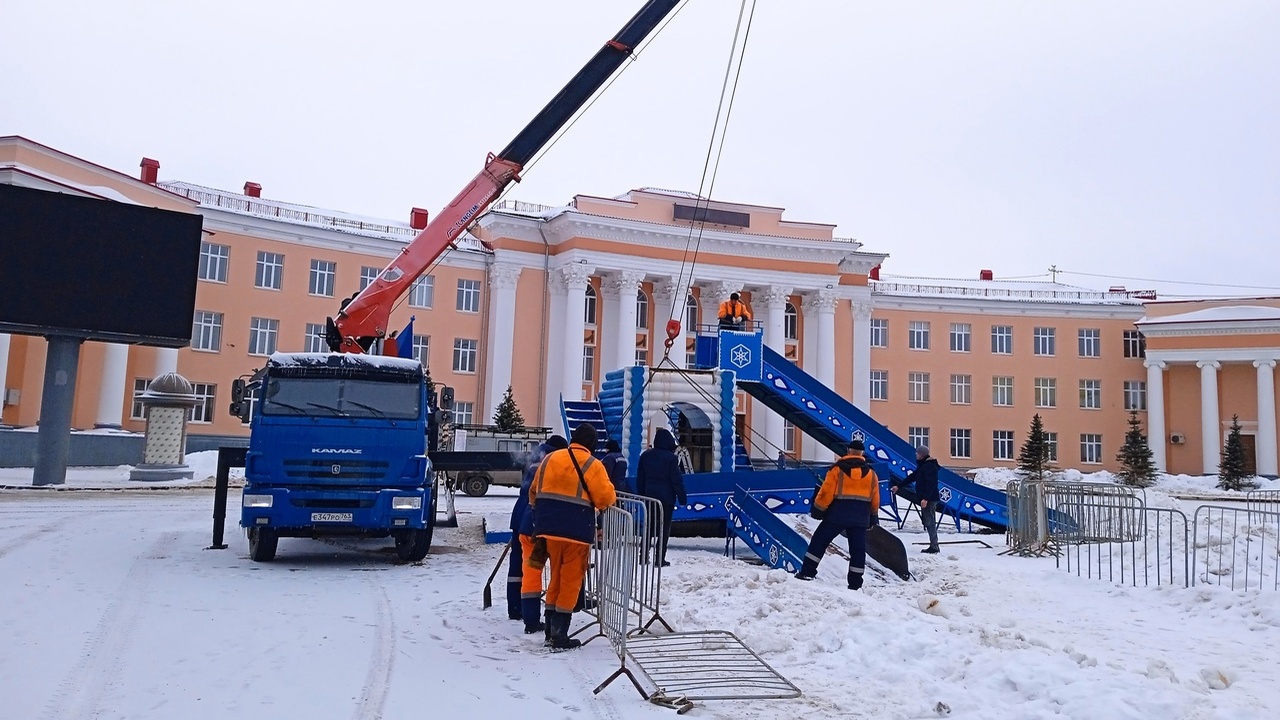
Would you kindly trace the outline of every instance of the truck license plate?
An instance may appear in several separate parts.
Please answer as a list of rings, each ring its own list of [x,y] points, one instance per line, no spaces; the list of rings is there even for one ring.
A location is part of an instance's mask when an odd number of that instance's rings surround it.
[[[353,522],[353,513],[336,513],[316,512],[311,514],[311,518],[312,522]]]

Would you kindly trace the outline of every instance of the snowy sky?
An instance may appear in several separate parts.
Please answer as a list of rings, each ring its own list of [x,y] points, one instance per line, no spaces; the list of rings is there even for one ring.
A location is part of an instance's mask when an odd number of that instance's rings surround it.
[[[1118,284],[1191,294],[1280,294],[1273,263],[1259,262],[1280,239],[1280,6],[1272,1],[893,2],[765,1],[757,5],[714,198],[785,207],[789,219],[838,224],[837,236],[859,238],[868,250],[891,253],[887,274],[969,278],[989,267],[1000,277],[1043,276],[1051,264],[1070,272],[1059,280],[1094,287]],[[161,176],[231,189],[256,180],[266,197],[404,220],[411,205],[437,209],[480,169],[486,152],[499,151],[640,4],[640,0],[491,0],[485,3],[222,2],[105,4],[78,0],[7,4],[5,41],[0,46],[0,134],[18,134],[132,174],[144,154],[161,162]],[[562,204],[576,193],[612,195],[640,186],[698,189],[739,1],[691,0],[641,57],[508,198]],[[1135,278],[1212,283],[1179,288]]]

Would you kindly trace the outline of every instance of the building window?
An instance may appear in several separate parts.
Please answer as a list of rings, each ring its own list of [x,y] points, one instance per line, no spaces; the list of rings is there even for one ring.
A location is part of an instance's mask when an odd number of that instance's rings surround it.
[[[887,371],[881,370],[870,370],[870,400],[888,400],[888,386]]]
[[[1082,463],[1091,464],[1097,464],[1102,462],[1102,434],[1081,434],[1080,439],[1080,458]]]
[[[956,429],[954,428],[950,430],[950,454],[952,458],[971,458],[971,446],[972,434],[970,429]]]
[[[928,350],[930,346],[930,321],[910,321],[909,326],[909,349],[916,350]]]
[[[194,315],[191,347],[196,350],[219,352],[220,348],[223,319],[223,314],[209,311],[196,310]]]
[[[420,363],[425,368],[429,369],[430,355],[430,335],[413,334],[412,339],[412,357]]]
[[[255,275],[255,287],[259,288],[281,290],[282,284],[284,255],[265,251],[258,251]]]
[[[1100,341],[1101,329],[1085,329],[1083,328],[1078,330],[1078,348],[1079,356],[1083,358],[1096,358],[1100,357]]]
[[[993,406],[1011,406],[1014,404],[1013,399],[1013,388],[1014,378],[1011,376],[994,376],[992,386],[993,391],[992,400]]]
[[[908,375],[908,402],[921,402],[925,403],[929,402],[929,373],[921,372],[910,372]]]
[[[455,425],[469,425],[473,423],[474,411],[474,402],[455,402],[453,410]]]
[[[961,404],[966,405],[971,404],[971,386],[972,380],[971,375],[965,374],[952,374],[950,377],[950,400],[952,404]]]
[[[993,433],[993,460],[1014,460],[1014,432],[1010,430],[995,430]]]
[[[635,366],[647,366],[649,355],[647,348],[637,347],[635,354]]]
[[[360,278],[360,290],[362,291],[375,281],[381,272],[379,268],[363,266],[365,267],[361,267]]]
[[[588,284],[585,291],[584,304],[584,315],[583,320],[585,325],[594,327],[597,323],[598,297],[594,287]]]
[[[685,312],[685,331],[691,333],[696,333],[698,327],[699,313],[699,307],[696,298],[691,294],[687,296]],[[693,367],[693,363],[689,363],[686,367]]]
[[[971,352],[971,340],[972,326],[968,323],[952,323],[950,327],[950,348],[951,352],[959,352],[966,353]]]
[[[134,420],[145,420],[145,408],[140,398],[141,395],[146,392],[149,387],[151,380],[143,378],[135,378],[134,383],[132,401],[130,414],[130,418]]]
[[[595,347],[587,344],[583,349],[583,356],[582,375],[584,383],[594,383],[595,354]]]
[[[1048,453],[1048,460],[1051,462],[1058,462],[1058,436],[1057,432],[1045,432],[1045,442]]]
[[[1037,356],[1055,356],[1055,351],[1056,332],[1055,328],[1045,327],[1035,327],[1033,333],[1033,354]]]
[[[460,312],[478,313],[480,309],[480,281],[476,280],[460,279],[457,282],[456,310]]]
[[[279,320],[254,317],[251,320],[251,327],[248,354],[253,355],[269,355],[276,352],[279,323]]]
[[[1013,345],[1012,332],[1012,326],[1001,325],[991,327],[991,350],[992,354],[998,354],[1007,355],[1012,354]]]
[[[884,348],[888,347],[888,319],[872,318],[870,321],[870,347]]]
[[[930,441],[930,433],[928,427],[913,426],[908,428],[907,439],[909,444],[914,447],[928,446]]]
[[[336,263],[332,261],[327,261],[312,259],[311,264],[309,282],[309,294],[317,296],[332,297],[334,293],[334,287],[336,272]]]
[[[214,416],[216,389],[216,384],[192,383],[193,393],[199,401],[189,410],[189,420],[194,423],[212,423]]]
[[[1124,397],[1124,408],[1126,411],[1133,410],[1143,411],[1147,410],[1147,394],[1145,381],[1124,381],[1123,385]]]
[[[1056,407],[1056,378],[1035,378],[1034,383],[1034,394],[1035,406],[1038,408],[1052,408]]]
[[[798,340],[798,313],[796,308],[791,302],[787,302],[785,306],[784,317],[784,339],[793,341]]]
[[[317,353],[326,351],[327,347],[326,334],[326,329],[325,325],[316,323],[307,323],[303,346],[305,352]]]
[[[428,309],[432,308],[434,304],[434,275],[421,275],[411,286],[408,298],[408,303],[410,307]]]
[[[1080,405],[1081,409],[1101,409],[1101,380],[1088,380],[1082,379],[1079,383]]]
[[[636,304],[636,329],[647,329],[649,325],[648,309],[649,305],[647,294],[642,289],[637,291]]]
[[[796,453],[796,426],[788,420],[784,419],[783,424],[783,445],[782,449],[785,453],[792,454]]]
[[[223,283],[227,282],[229,259],[229,246],[221,245],[202,241],[198,272],[198,279]]]
[[[455,339],[453,350],[453,363],[452,368],[455,373],[476,373],[477,341],[472,339]]]
[[[1145,338],[1139,330],[1125,330],[1123,338],[1124,342],[1124,358],[1145,358]]]

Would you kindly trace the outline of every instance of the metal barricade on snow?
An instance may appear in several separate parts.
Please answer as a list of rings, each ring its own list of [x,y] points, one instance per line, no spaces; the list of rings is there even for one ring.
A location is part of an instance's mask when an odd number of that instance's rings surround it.
[[[1064,516],[1063,538],[1058,544],[1058,564],[1080,576],[1135,586],[1159,585],[1190,586],[1189,559],[1190,544],[1187,518],[1181,511],[1163,508],[1129,507],[1122,503],[1086,503],[1075,497],[1058,511]],[[1067,527],[1065,517],[1083,518],[1079,526]]]
[[[1204,505],[1196,509],[1194,516],[1194,555],[1192,561],[1193,583],[1200,584],[1227,585],[1232,589],[1259,590],[1280,590],[1280,512]]]

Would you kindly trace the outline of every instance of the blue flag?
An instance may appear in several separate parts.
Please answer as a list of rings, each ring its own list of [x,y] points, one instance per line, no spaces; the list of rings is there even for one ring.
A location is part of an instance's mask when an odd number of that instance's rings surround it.
[[[413,358],[413,325],[415,318],[411,316],[410,320],[403,330],[396,339],[397,345],[397,356],[404,358]]]

